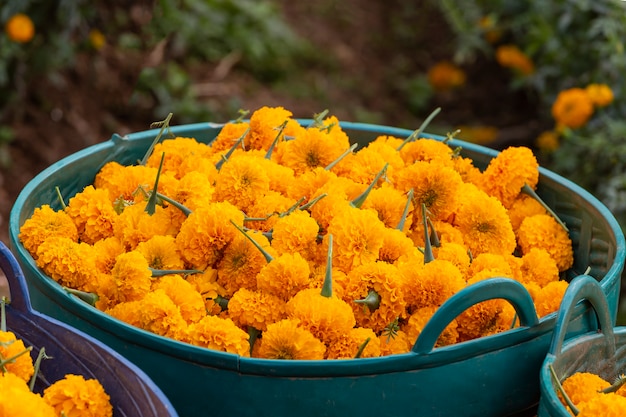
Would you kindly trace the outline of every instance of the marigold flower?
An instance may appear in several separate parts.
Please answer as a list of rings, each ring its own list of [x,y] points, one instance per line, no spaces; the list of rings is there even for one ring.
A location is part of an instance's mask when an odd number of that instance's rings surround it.
[[[246,288],[250,290],[257,290],[257,274],[267,265],[267,261],[263,253],[242,234],[238,233],[223,251],[223,255],[217,265],[217,281],[226,291],[226,295],[231,295],[240,288]],[[275,251],[271,248],[269,240],[262,233],[254,231],[250,231],[246,234],[251,238],[271,256],[276,256]]]
[[[561,385],[567,395],[574,404],[581,404],[588,401],[597,396],[599,391],[608,388],[611,384],[596,374],[588,372],[575,372],[564,380]],[[562,402],[565,406],[564,400],[559,396]]]
[[[526,254],[533,248],[541,248],[546,250],[556,262],[560,272],[566,271],[573,265],[574,257],[571,239],[563,227],[557,223],[553,217],[547,214],[539,214],[525,218],[518,229],[518,243],[521,250],[522,254]]]
[[[0,373],[0,416],[7,416],[49,417],[57,417],[58,415],[52,407],[47,404],[41,396],[30,391],[26,381],[11,372]]]
[[[318,168],[308,171],[296,176],[294,181],[292,181],[286,191],[286,195],[295,200],[305,197],[307,201],[310,200],[316,196],[325,184],[337,178],[337,174],[322,167],[318,167]]]
[[[469,158],[457,157],[453,159],[453,169],[458,172],[464,182],[473,184],[477,186],[481,184],[482,178],[482,173],[479,168],[475,166],[473,161]]]
[[[268,150],[270,146],[278,134],[280,126],[291,120],[292,113],[282,107],[270,107],[264,106],[253,112],[250,118],[250,131],[244,140],[245,149],[259,149]],[[282,133],[284,138],[285,132]]]
[[[108,237],[113,236],[113,224],[118,216],[114,209],[107,189],[95,189],[91,184],[70,199],[65,211],[72,219],[78,228],[80,240],[87,243],[92,244],[97,241]]]
[[[545,316],[558,310],[559,307],[564,294],[569,284],[567,281],[552,281],[541,288],[541,290],[535,294],[534,300],[537,314],[540,318]]]
[[[182,225],[176,239],[176,243],[183,258],[187,262],[195,269],[204,269],[208,266],[213,266],[221,257],[223,248],[241,233],[229,222],[232,221],[239,225],[243,224],[244,216],[243,212],[229,202],[214,202],[191,213]]]
[[[385,228],[383,231],[383,244],[379,252],[378,260],[391,264],[397,264],[401,258],[423,259],[423,255],[419,251],[416,246],[414,246],[413,241],[401,231],[397,229]]]
[[[145,211],[146,203],[145,201],[126,206],[113,225],[113,231],[115,236],[122,241],[127,250],[134,250],[140,242],[145,242],[155,236],[162,235],[175,235],[177,231],[177,225],[173,225],[171,221],[170,212],[161,206],[157,205],[155,209],[155,213],[151,215]]]
[[[242,121],[243,122],[230,122],[225,124],[210,145],[213,152],[218,153],[230,150],[233,146],[246,132],[250,128],[250,124]]]
[[[403,143],[404,139],[386,135],[382,135],[367,144],[367,149],[380,155],[384,158],[384,161],[388,164],[391,171],[404,167],[405,163],[401,155],[397,150]]]
[[[26,352],[12,361],[4,365],[2,369],[0,369],[0,374],[7,372],[15,374],[24,381],[29,381],[34,373],[33,361],[30,352]],[[23,340],[17,338],[13,332],[0,330],[0,359],[5,360],[16,356],[26,350]]]
[[[520,194],[512,203],[508,209],[508,213],[513,229],[516,234],[523,220],[528,217],[538,214],[547,214],[546,209],[534,198],[526,194]]]
[[[455,242],[442,242],[440,247],[433,248],[433,253],[436,259],[449,261],[457,267],[463,276],[466,276],[467,272],[470,267],[471,261],[467,248],[463,245]]]
[[[46,402],[55,409],[59,415],[72,416],[78,415],[86,417],[111,417],[113,414],[113,409],[110,402],[110,398],[98,380],[94,379],[90,379],[86,380],[83,376],[69,374],[62,379],[54,383],[44,390],[43,397]]]
[[[355,358],[363,344],[367,342],[360,355],[361,358],[381,357],[380,341],[377,335],[370,328],[356,327],[343,334],[338,338],[332,341],[328,346],[326,353],[326,359],[351,359]]]
[[[420,308],[413,312],[402,328],[413,345],[430,319],[435,313],[439,307],[437,306],[430,306]],[[457,330],[458,324],[456,320],[452,320],[446,327],[438,338],[435,344],[435,347],[439,347],[454,344],[457,342],[459,335]]]
[[[288,319],[284,319],[267,326],[267,330],[264,331],[260,347],[257,352],[259,358],[274,359],[299,360],[319,360],[324,359],[326,348],[324,344],[309,331],[303,328],[298,325],[298,320]]]
[[[99,30],[97,29],[93,29],[89,31],[88,37],[89,41],[92,47],[96,50],[101,50],[104,46],[106,43],[106,39],[105,35]]]
[[[270,188],[269,178],[259,162],[257,157],[248,155],[243,153],[234,155],[227,161],[223,164],[215,181],[215,190],[214,199],[217,201],[225,201],[230,203],[245,211],[259,198],[268,192]]]
[[[531,248],[530,251],[522,256],[522,263],[521,270],[522,282],[534,282],[543,287],[549,283],[560,279],[558,266],[555,261],[546,250],[539,248]]]
[[[136,301],[141,299],[150,292],[152,281],[152,274],[149,268],[148,262],[140,252],[136,251],[130,251],[117,256],[115,265],[112,269],[111,274],[115,281],[117,291],[115,297],[119,302],[132,301]]]
[[[528,56],[524,53],[515,45],[501,45],[496,50],[496,59],[501,66],[514,69],[523,75],[531,75],[534,71],[534,67],[533,63]]]
[[[319,226],[315,220],[311,216],[309,212],[301,210],[296,210],[287,215],[278,218],[274,224],[272,231],[272,240],[271,245],[279,254],[286,253],[295,253],[306,254],[316,243],[319,232]]]
[[[564,126],[575,129],[584,126],[591,116],[594,110],[593,103],[587,91],[581,88],[572,88],[560,92],[552,106],[551,113],[559,126]]]
[[[471,263],[468,270],[468,276],[470,277],[474,276],[482,271],[487,270],[493,271],[497,274],[492,276],[497,276],[512,277],[513,274],[511,266],[504,254],[486,253],[481,253],[474,258]]]
[[[355,318],[358,326],[370,328],[376,332],[381,332],[386,326],[397,318],[404,318],[406,305],[403,292],[404,284],[404,277],[397,267],[383,262],[372,262],[352,269],[347,275],[347,280],[343,296],[346,301],[361,300],[366,299],[370,291],[374,291],[379,299],[377,307],[373,310],[366,305],[351,302]]]
[[[241,288],[233,294],[228,303],[228,310],[229,316],[237,325],[243,329],[250,327],[264,332],[270,324],[280,321],[286,316],[285,307],[286,309],[285,301],[281,298],[263,291],[251,291],[245,288]]]
[[[312,199],[320,197],[310,209],[311,216],[316,220],[320,227],[320,234],[325,234],[331,222],[341,214],[355,208],[351,202],[359,193],[351,197],[350,190],[345,189],[353,184],[351,181],[344,178],[339,178],[330,181],[321,188],[314,194]]]
[[[466,245],[474,257],[482,253],[487,252],[498,254],[510,254],[515,250],[516,246],[515,236],[505,208],[500,201],[466,183],[463,187],[464,192],[459,193],[463,196],[457,208],[453,223],[461,231]]]
[[[369,147],[365,147],[354,153],[345,165],[341,171],[341,175],[362,184],[370,184],[376,177],[381,170],[387,165],[387,170],[390,171],[394,168],[390,168],[383,156],[374,149]]]
[[[188,326],[188,337],[186,341],[191,344],[216,350],[241,355],[239,356],[250,357],[250,346],[248,333],[239,328],[231,319],[226,319],[215,316],[206,316],[199,321]]]
[[[605,84],[589,84],[585,89],[591,100],[596,107],[603,107],[607,106],[613,102],[614,97],[613,92],[609,86]]]
[[[607,393],[609,394],[596,395],[588,401],[579,404],[579,412],[578,416],[583,417],[591,417],[595,416],[610,417],[618,417],[622,416],[624,411],[626,408],[626,398],[615,393]]]
[[[315,288],[301,290],[287,302],[287,310],[288,318],[294,318],[300,320],[300,325],[304,328],[308,329],[313,335],[327,344],[337,339],[354,327],[356,322],[353,311],[350,305],[335,296],[329,297],[322,296],[319,289]]]
[[[27,43],[34,37],[35,31],[34,24],[30,17],[21,13],[19,13],[12,16],[7,22],[5,26],[5,32],[10,40],[17,43]]]
[[[437,164],[449,167],[453,166],[453,150],[445,143],[438,140],[426,138],[420,138],[405,144],[399,152],[407,167],[412,164],[419,161],[424,162],[433,162]]]
[[[377,260],[383,241],[382,234],[385,226],[379,219],[375,211],[369,210],[352,209],[341,212],[333,219],[328,227],[328,233],[333,235],[335,244],[333,250],[333,265],[347,273],[352,269],[361,265]]]
[[[55,211],[48,205],[42,205],[41,207],[35,208],[32,216],[26,219],[20,229],[19,238],[26,250],[36,259],[37,257],[37,249],[47,238],[55,236],[58,237],[65,237],[76,242],[78,241],[78,230],[71,218],[65,211]]]
[[[330,134],[317,128],[308,128],[294,139],[283,143],[279,161],[283,165],[292,169],[296,176],[319,167],[324,168],[336,160],[345,150],[349,148],[349,144],[338,143]]]
[[[180,169],[182,163],[187,159],[194,156],[208,157],[213,153],[208,145],[198,142],[195,138],[179,137],[171,139],[166,139],[156,144],[145,165],[157,169],[159,168],[162,156],[163,158],[162,174],[167,173],[171,173],[174,177],[180,179],[189,171]]]
[[[402,330],[397,330],[394,336],[384,334],[378,335],[381,352],[380,356],[386,356],[396,354],[401,354],[410,352],[415,341],[415,340],[410,339],[406,332]]]
[[[496,127],[479,125],[473,126],[462,125],[457,128],[460,130],[460,139],[465,141],[482,145],[487,145],[495,141],[497,137],[498,133],[498,129]]]
[[[256,277],[258,290],[265,291],[286,301],[292,297],[298,292],[303,289],[308,288],[310,281],[310,267],[306,260],[297,252],[291,254],[286,252],[265,265],[259,272]]]
[[[536,145],[541,151],[549,153],[556,151],[560,147],[560,142],[559,133],[553,130],[548,131],[544,131],[536,138],[535,143]]]
[[[152,190],[154,185],[158,170],[157,168],[143,165],[124,166],[114,161],[105,164],[96,175],[93,186],[97,189],[107,189],[113,202],[120,199],[130,202],[144,200],[144,195],[139,191],[140,187],[144,190]],[[162,192],[164,188],[171,189],[176,188],[170,184],[177,182],[175,177],[170,173],[162,173],[159,179],[158,191]]]
[[[510,329],[513,323],[512,319],[514,315],[509,314],[511,306],[508,302],[502,299],[492,299],[475,304],[459,315],[456,320],[458,325],[457,330],[459,334],[458,342],[466,341],[498,333]],[[474,281],[468,281],[469,286]]]
[[[109,274],[114,266],[116,257],[125,252],[125,248],[122,242],[115,236],[100,240],[94,243],[93,248],[94,248],[95,264],[98,271],[102,273]]]
[[[167,275],[157,279],[152,286],[153,291],[160,289],[163,290],[179,309],[182,316],[187,323],[199,321],[206,313],[205,305],[203,297],[193,284],[190,283],[179,275],[175,274],[173,275]]]
[[[183,260],[177,250],[176,242],[174,237],[169,235],[157,235],[144,242],[140,242],[135,249],[142,254],[148,262],[150,268],[158,270],[183,270],[185,267]]]
[[[427,77],[430,84],[436,91],[447,91],[465,84],[466,78],[465,72],[457,66],[447,61],[442,61],[432,66],[428,71]]]
[[[93,247],[85,243],[78,243],[71,239],[66,237],[51,237],[45,241],[37,248],[36,257],[37,266],[41,268],[47,275],[56,281],[61,285],[80,290],[84,290],[85,288],[95,277],[97,269],[95,263],[95,252]]]
[[[366,209],[370,208],[375,210],[378,214],[379,219],[389,228],[395,229],[400,223],[403,217],[405,207],[407,203],[407,195],[396,189],[388,185],[388,183],[384,183],[381,187],[372,190],[363,204],[361,208]],[[409,230],[412,224],[413,204],[410,204],[409,209],[403,230]]]
[[[423,307],[439,306],[451,296],[466,286],[466,282],[462,274],[454,264],[448,261],[436,259],[421,266],[408,264],[401,264],[399,267],[400,271],[404,274],[406,287],[404,291],[405,298],[409,312]]]
[[[483,179],[482,183],[479,187],[488,194],[498,199],[506,209],[510,207],[525,185],[534,190],[538,182],[539,176],[539,165],[534,155],[530,149],[526,147],[509,147],[501,152],[489,162],[489,164],[483,173]]]
[[[225,289],[221,285],[217,283],[217,270],[208,268],[201,273],[188,275],[186,279],[201,295],[205,303],[206,314],[211,315],[218,315],[222,310],[222,308],[217,301],[219,296],[226,297],[227,293]]]

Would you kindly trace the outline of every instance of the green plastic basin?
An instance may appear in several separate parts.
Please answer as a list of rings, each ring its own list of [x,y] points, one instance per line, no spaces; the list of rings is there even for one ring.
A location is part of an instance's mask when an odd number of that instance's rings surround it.
[[[539,372],[551,341],[556,315],[551,314],[538,321],[529,295],[522,286],[507,279],[498,279],[467,288],[444,304],[426,326],[410,353],[380,358],[328,361],[287,361],[254,359],[200,348],[161,337],[127,325],[70,296],[56,283],[42,273],[18,239],[19,229],[36,207],[57,202],[56,187],[66,196],[71,196],[93,181],[95,175],[106,162],[134,163],[143,156],[158,131],[150,130],[121,137],[115,134],[110,140],[78,152],[54,164],[34,178],[17,198],[9,219],[12,249],[24,269],[35,308],[82,330],[109,345],[143,369],[165,392],[181,416],[226,415],[239,417],[250,416],[377,416],[502,416],[535,412],[539,399]],[[612,319],[616,317],[625,252],[624,236],[617,222],[605,206],[577,185],[542,168],[537,192],[567,224],[574,247],[575,264],[567,273],[567,280],[586,272],[598,281],[607,298]],[[501,334],[433,350],[438,334],[463,310],[485,298],[506,298],[517,310],[524,326]],[[391,127],[354,123],[340,123],[347,135],[360,144],[365,144],[382,134],[406,138],[412,131]],[[209,143],[221,129],[221,124],[199,123],[173,127],[173,134]],[[462,155],[473,159],[477,166],[485,167],[496,151],[453,139],[449,145],[462,148]],[[571,334],[583,333],[596,327],[594,316],[582,304],[576,310],[570,326]]]

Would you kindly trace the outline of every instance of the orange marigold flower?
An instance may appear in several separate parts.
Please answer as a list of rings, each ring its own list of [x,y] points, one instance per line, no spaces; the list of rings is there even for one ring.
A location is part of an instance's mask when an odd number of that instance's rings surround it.
[[[532,151],[526,147],[509,147],[501,152],[489,162],[489,164],[483,173],[483,181],[479,187],[488,194],[496,198],[503,204],[505,208],[509,208],[520,193],[524,185],[528,185],[531,189],[535,190],[539,177],[539,165]]]
[[[405,276],[405,283],[406,287],[404,292],[409,311],[412,311],[424,307],[435,306],[439,306],[446,300],[454,294],[466,286],[466,282],[463,276],[457,267],[452,263],[448,261],[436,259],[421,266],[408,264],[403,264],[399,266],[400,270]]]
[[[361,265],[377,260],[383,243],[382,232],[385,228],[384,224],[380,221],[375,211],[371,210],[364,210],[353,208],[341,212],[333,219],[328,227],[328,233],[334,235],[333,264],[346,273],[352,269]]]
[[[459,189],[463,183],[459,174],[451,168],[434,163],[421,162],[417,161],[400,172],[396,180],[396,187],[404,192],[413,189],[413,204],[417,209],[413,211],[413,225],[422,224],[422,205],[423,203],[428,211],[428,217],[432,220],[436,220],[447,219],[457,205]]]
[[[29,381],[34,373],[33,361],[30,352],[21,353],[27,350],[22,339],[17,339],[14,333],[10,331],[0,331],[0,359],[5,360],[16,356],[20,354],[22,355],[3,365],[2,369],[0,369],[0,374],[7,372],[14,374],[24,381]]]
[[[206,313],[205,305],[203,297],[193,284],[190,283],[179,275],[175,274],[173,275],[167,275],[157,279],[152,286],[152,292],[159,289],[163,290],[179,309],[182,316],[187,323],[199,321]]]
[[[603,107],[607,106],[613,102],[614,97],[613,92],[609,86],[605,84],[597,84],[589,84],[585,89],[591,100],[595,106],[599,107]]]
[[[531,248],[531,250],[522,256],[522,282],[534,282],[543,287],[551,282],[559,280],[559,270],[555,261],[546,250],[539,248]]]
[[[461,244],[453,242],[442,242],[440,247],[433,248],[433,253],[436,259],[449,261],[457,267],[463,276],[467,276],[466,275],[471,263],[471,260],[466,247]]]
[[[99,240],[113,236],[113,226],[118,216],[114,209],[107,189],[95,189],[91,184],[70,199],[65,211],[72,219],[78,228],[80,240],[87,243],[92,244]]]
[[[417,247],[414,245],[412,240],[401,231],[397,229],[385,228],[383,231],[383,244],[379,252],[378,260],[391,264],[395,264],[399,262],[401,258],[423,259],[423,256]]]
[[[534,198],[526,194],[520,194],[512,203],[508,209],[508,213],[514,232],[516,233],[523,220],[528,217],[538,214],[547,214],[546,209]]]
[[[326,348],[324,344],[309,331],[303,328],[298,325],[298,320],[288,319],[284,319],[269,325],[263,334],[257,356],[261,358],[270,359],[301,360],[319,360],[324,359]]]
[[[248,333],[239,328],[231,319],[226,319],[215,316],[206,316],[198,322],[189,325],[187,342],[191,344],[216,350],[241,355],[239,356],[250,357],[250,346]]]
[[[117,218],[113,226],[114,235],[123,242],[124,246],[129,250],[135,249],[140,242],[144,242],[155,236],[162,235],[175,235],[177,231],[177,225],[173,225],[171,221],[170,212],[160,205],[156,206],[154,214],[150,215],[145,210],[146,206],[146,202],[139,202],[125,207],[123,211]]]
[[[367,342],[360,355],[361,358],[368,358],[381,356],[380,340],[371,328],[358,327],[351,329],[329,344],[326,353],[326,359],[351,359],[355,358],[363,344]]]
[[[415,340],[410,339],[406,332],[401,330],[397,330],[394,336],[384,334],[378,335],[381,352],[381,356],[385,356],[397,354],[401,354],[410,352],[415,341]]]
[[[391,136],[382,135],[367,144],[368,149],[382,156],[392,171],[404,167],[405,163],[397,149],[404,141],[404,139]]]
[[[591,116],[594,110],[593,103],[587,91],[581,88],[572,88],[560,92],[552,106],[552,115],[559,126],[564,126],[575,129],[584,126]]]
[[[310,282],[310,267],[306,260],[297,252],[291,254],[286,252],[265,265],[256,276],[257,286],[260,290],[267,292],[286,301],[292,297],[299,291],[308,287]]]
[[[361,208],[365,209],[370,208],[377,211],[379,219],[389,228],[397,228],[403,216],[404,209],[407,203],[408,198],[406,194],[388,185],[388,183],[383,183],[381,187],[372,190],[363,204]],[[406,220],[405,221],[404,230],[409,230],[412,223],[413,206],[411,203]]]
[[[269,178],[256,156],[249,155],[245,153],[235,154],[227,161],[222,166],[215,180],[215,190],[214,199],[217,201],[226,201],[245,211],[258,199],[271,190],[270,185]]]
[[[288,318],[294,318],[300,320],[300,325],[304,328],[308,329],[314,336],[326,343],[330,343],[349,331],[349,329],[353,328],[356,322],[351,306],[344,301],[335,296],[329,297],[322,296],[319,289],[315,288],[301,290],[287,302],[287,310]]]
[[[442,91],[447,91],[465,84],[466,78],[465,72],[462,69],[448,61],[441,61],[431,67],[428,71],[427,76],[429,83],[435,90]]]
[[[250,128],[250,124],[246,122],[230,122],[225,124],[210,145],[214,153],[218,153],[230,150],[233,146],[246,131]]]
[[[223,249],[240,233],[230,221],[234,222],[239,225],[243,224],[244,216],[243,212],[229,202],[215,202],[202,207],[190,214],[181,227],[176,239],[176,243],[183,258],[187,262],[195,269],[204,269],[208,266],[212,266],[221,258]]]
[[[557,222],[553,217],[547,214],[539,214],[525,218],[518,229],[518,243],[521,250],[522,254],[526,254],[533,248],[541,248],[546,250],[556,262],[560,272],[567,270],[573,265],[574,257],[572,243],[567,232]]]
[[[355,198],[358,194],[351,198],[350,191],[345,189],[353,185],[348,179],[342,178],[338,178],[330,181],[316,192],[313,198],[322,197],[310,209],[311,216],[316,220],[320,227],[320,234],[325,234],[331,222],[342,213],[354,209],[351,199]]]
[[[439,307],[437,306],[429,306],[420,308],[413,312],[402,328],[403,328],[413,345],[430,319]],[[456,320],[452,320],[451,324],[448,324],[436,341],[435,347],[445,346],[457,343],[459,335],[457,330],[458,324]]]
[[[272,231],[272,239],[271,246],[279,253],[293,253],[298,252],[305,255],[316,243],[319,232],[319,226],[315,220],[311,216],[309,212],[301,210],[296,210],[287,215],[278,218],[274,224]]]
[[[0,416],[7,416],[49,417],[57,417],[58,415],[52,407],[48,405],[40,395],[30,391],[27,382],[11,372],[0,373],[0,399]]]
[[[102,273],[109,274],[115,264],[115,260],[117,256],[125,252],[125,248],[121,241],[116,237],[111,237],[100,240],[94,243],[93,248],[94,246],[95,263],[97,270]]]
[[[261,220],[246,220],[245,226],[251,229],[264,232],[271,232],[275,224],[280,219],[279,215],[286,212],[294,206],[298,202],[275,191],[269,191],[267,194],[256,200],[252,206],[247,209],[246,213],[248,218],[257,219]]]
[[[374,149],[369,147],[359,149],[355,154],[352,154],[352,156],[344,166],[340,173],[340,175],[351,179],[362,184],[370,184],[387,163],[383,156]],[[394,169],[388,166],[387,171],[388,173]]]
[[[144,200],[144,196],[139,190],[140,186],[143,190],[152,190],[155,182],[158,169],[142,165],[126,166],[120,164],[114,161],[105,164],[96,175],[93,185],[97,189],[108,189],[112,202],[121,199],[131,202]],[[171,189],[175,188],[171,184],[176,182],[176,178],[170,173],[162,173],[159,179],[158,189],[160,193],[165,188]]]
[[[150,156],[146,162],[146,167],[152,167],[156,169],[160,166],[162,156],[163,160],[162,174],[167,173],[171,173],[174,177],[180,179],[189,171],[180,169],[182,162],[189,158],[195,156],[209,157],[212,152],[211,148],[207,145],[199,142],[193,138],[177,137],[170,139],[166,139],[156,144]]]
[[[225,289],[221,285],[217,283],[217,270],[208,268],[201,273],[188,275],[186,279],[201,295],[205,303],[206,314],[211,315],[217,315],[222,311],[222,307],[216,302],[217,296],[226,297],[227,293]]]
[[[310,201],[314,196],[319,195],[319,192],[325,184],[337,178],[337,174],[322,167],[318,167],[318,168],[308,171],[296,176],[294,181],[290,183],[288,188],[286,191],[286,195],[294,200],[298,200],[303,197]]]
[[[144,242],[140,242],[135,249],[142,254],[146,259],[150,268],[158,270],[181,270],[185,268],[184,262],[177,250],[176,242],[174,237],[169,235],[157,235]]]
[[[565,379],[562,383],[562,387],[567,395],[574,404],[581,404],[586,402],[597,396],[599,391],[609,387],[611,384],[599,376],[589,372],[576,372]],[[566,404],[559,394],[559,397],[564,405]]]
[[[351,304],[353,309],[355,318],[358,326],[370,328],[376,332],[381,332],[386,326],[397,318],[404,318],[406,305],[403,292],[404,284],[404,277],[397,267],[383,262],[373,262],[354,268],[348,273],[343,298]],[[366,299],[372,290],[378,298],[378,305],[373,309],[369,306],[352,301]]]
[[[516,247],[515,235],[505,208],[499,200],[490,196],[471,185],[465,184],[461,193],[462,198],[456,210],[453,223],[462,233],[465,244],[473,256],[477,256],[482,253],[487,252],[498,254],[512,254]]]
[[[97,271],[95,263],[95,251],[93,247],[85,243],[78,243],[71,239],[66,237],[51,237],[45,241],[37,248],[36,257],[36,263],[45,273],[61,285],[76,289],[83,290],[95,278]]]
[[[250,327],[261,331],[265,331],[269,325],[285,318],[286,314],[285,310],[286,306],[285,301],[278,297],[263,291],[251,291],[245,288],[241,288],[235,292],[228,302],[228,310],[229,316],[237,325],[243,329]]]
[[[10,40],[17,43],[27,43],[34,37],[35,31],[34,24],[30,17],[21,13],[19,13],[12,16],[7,22],[5,26],[5,32]]]
[[[464,182],[470,183],[478,186],[482,180],[482,173],[479,168],[475,166],[473,160],[469,158],[459,157],[453,158],[453,169],[459,173]]]
[[[106,43],[106,38],[105,36],[100,30],[96,29],[91,29],[88,35],[89,42],[94,49],[97,50],[101,50],[104,46]]]
[[[426,138],[420,138],[406,144],[399,152],[401,157],[407,166],[419,161],[426,162],[434,162],[440,165],[451,167],[453,164],[453,150],[445,143],[438,140]]]
[[[567,281],[552,281],[541,288],[539,292],[535,294],[534,301],[538,317],[543,317],[558,310],[559,307],[564,294],[569,284]]]
[[[217,281],[226,291],[227,295],[231,295],[240,288],[246,288],[250,290],[257,290],[257,274],[267,265],[267,261],[261,251],[254,245],[242,233],[238,233],[223,251],[223,255],[217,266]],[[262,233],[254,231],[250,231],[246,234],[272,256],[276,256],[275,252],[270,246],[270,242]]]
[[[578,416],[583,417],[592,417],[596,416],[609,417],[619,417],[623,416],[624,411],[626,408],[626,397],[623,397],[615,393],[607,393],[609,394],[596,395],[588,401],[579,404],[579,412]]]
[[[531,75],[534,71],[534,67],[533,63],[528,56],[524,53],[515,45],[501,45],[496,50],[496,59],[501,66],[514,69],[523,75]]]
[[[513,274],[511,266],[507,259],[506,255],[502,254],[488,253],[482,253],[474,258],[468,270],[468,276],[470,277],[474,276],[482,271],[487,270],[493,271],[497,274],[492,276],[497,276],[512,277]]]
[[[214,189],[212,182],[214,178],[209,180],[205,173],[195,171],[190,171],[179,180],[174,191],[166,194],[166,196],[186,207],[192,212],[205,205],[213,201]],[[172,227],[178,230],[187,217],[185,213],[173,205],[165,202],[164,204],[166,211],[170,212]]]
[[[76,242],[78,241],[78,231],[70,216],[65,211],[55,211],[48,205],[42,205],[41,207],[35,208],[32,216],[25,220],[24,224],[20,228],[19,238],[26,250],[36,259],[37,255],[37,249],[47,238],[55,236],[60,237],[65,237]]]
[[[68,374],[65,378],[57,381],[44,390],[43,397],[46,402],[55,409],[59,415],[71,416],[78,415],[86,417],[109,417],[113,416],[113,408],[110,402],[110,398],[98,380],[94,379],[90,379],[86,380],[83,376]]]
[[[282,145],[282,149],[279,160],[280,164],[292,169],[296,176],[319,167],[324,168],[336,160],[344,151],[348,149],[349,145],[344,147],[339,143],[328,133],[317,128],[308,128],[294,139],[286,142]]]
[[[250,131],[244,140],[245,149],[260,149],[267,150],[278,135],[280,126],[291,120],[292,113],[282,107],[269,107],[265,106],[254,111],[250,118]],[[286,134],[283,131],[283,136]]]
[[[141,253],[137,251],[132,251],[121,254],[116,258],[116,262],[111,272],[116,284],[117,290],[116,299],[121,302],[128,301],[136,301],[141,299],[150,292],[152,281],[152,275],[147,261]]]
[[[556,151],[560,147],[560,142],[559,133],[553,130],[542,132],[535,140],[535,144],[541,151],[549,153]]]
[[[474,305],[469,308],[459,315],[456,320],[458,325],[457,330],[459,334],[458,342],[466,341],[502,332],[510,329],[513,323],[514,314],[510,314],[511,305],[506,301],[502,299],[491,299]],[[469,285],[475,281],[468,281]]]

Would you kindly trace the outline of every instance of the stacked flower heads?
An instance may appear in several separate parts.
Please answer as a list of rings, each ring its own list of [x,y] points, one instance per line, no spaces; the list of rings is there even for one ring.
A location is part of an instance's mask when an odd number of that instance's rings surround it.
[[[333,359],[390,355],[409,351],[428,319],[446,299],[472,283],[494,277],[509,277],[525,285],[542,316],[556,310],[567,283],[559,276],[573,264],[573,249],[566,230],[524,190],[534,190],[538,181],[538,163],[529,148],[512,147],[497,155],[483,172],[444,143],[433,139],[381,136],[360,148],[353,147],[335,116],[318,115],[311,125],[303,126],[283,107],[262,107],[247,120],[227,123],[212,143],[203,144],[192,138],[170,138],[158,142],[144,164],[125,166],[110,161],[98,173],[93,184],[69,199],[66,207],[56,211],[47,205],[37,209],[21,228],[20,239],[45,273],[66,287],[98,295],[94,306],[125,322],[160,335],[199,346],[246,356],[279,359]],[[437,345],[452,344],[508,330],[516,325],[514,309],[506,302],[494,299],[466,311],[441,336]],[[159,198],[153,210],[148,209],[155,188]],[[329,276],[332,280],[332,294],[323,294]]]

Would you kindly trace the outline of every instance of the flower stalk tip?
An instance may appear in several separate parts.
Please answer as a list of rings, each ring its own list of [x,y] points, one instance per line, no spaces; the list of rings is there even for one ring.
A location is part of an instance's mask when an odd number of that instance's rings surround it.
[[[331,233],[328,238],[328,244],[327,261],[326,268],[325,277],[321,292],[321,295],[328,298],[332,297],[332,261],[333,241],[333,237]]]
[[[354,300],[355,303],[363,305],[368,308],[370,312],[372,312],[378,309],[380,305],[381,299],[380,295],[374,290],[369,290],[368,295],[363,299],[358,300]]]
[[[67,293],[75,296],[92,306],[95,306],[96,302],[99,300],[99,296],[97,294],[83,291],[63,286],[63,288]]]
[[[230,222],[249,240],[250,240],[253,245],[261,252],[268,263],[269,263],[275,259],[258,243],[258,242],[248,235],[244,229],[241,226],[237,225],[231,218]]]
[[[160,130],[155,139],[151,144],[146,153],[142,159],[139,165],[146,165],[147,162],[153,150],[156,145],[160,140],[163,134],[167,130],[171,136],[170,127],[170,122],[174,113],[169,113],[165,119],[161,121],[153,122],[149,127],[154,128],[160,127]]]

